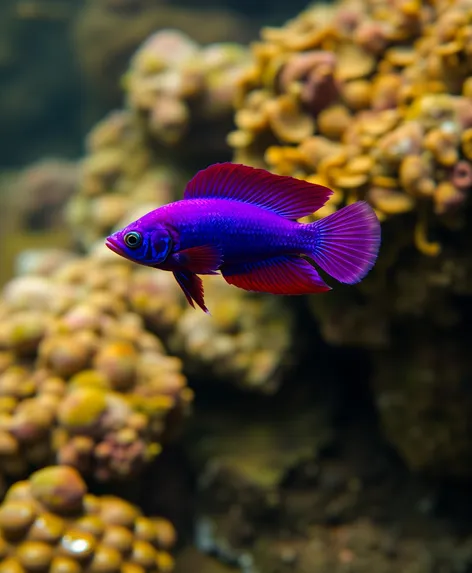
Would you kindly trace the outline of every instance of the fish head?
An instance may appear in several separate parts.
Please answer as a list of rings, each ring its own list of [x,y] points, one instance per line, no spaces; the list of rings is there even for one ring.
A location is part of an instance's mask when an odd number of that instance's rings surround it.
[[[167,258],[171,252],[173,244],[171,235],[165,226],[154,221],[150,221],[143,217],[111,235],[106,240],[106,246],[115,253],[127,259],[140,264],[148,266],[155,266],[163,263]]]

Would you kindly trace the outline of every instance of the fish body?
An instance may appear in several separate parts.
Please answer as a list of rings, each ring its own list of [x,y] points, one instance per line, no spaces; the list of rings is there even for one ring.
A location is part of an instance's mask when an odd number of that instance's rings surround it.
[[[218,199],[179,200],[154,211],[155,222],[169,227],[172,231],[174,248],[176,253],[193,247],[200,244],[209,245],[218,245],[225,265],[255,261],[278,255],[304,252],[309,250],[309,241],[305,226],[285,218],[270,211],[254,205],[232,200]]]
[[[320,293],[330,290],[314,266],[313,262],[341,282],[352,284],[361,280],[375,264],[380,244],[380,224],[372,208],[362,201],[350,205],[323,219],[307,224],[299,223],[296,219],[309,215],[321,207],[333,192],[329,188],[290,177],[274,175],[264,170],[231,163],[223,163],[211,166],[197,173],[187,186],[182,200],[165,205],[144,216],[107,238],[107,246],[116,253],[137,263],[172,272],[191,305],[195,302],[206,312],[202,282],[198,275],[221,273],[227,282],[246,290],[289,295]]]

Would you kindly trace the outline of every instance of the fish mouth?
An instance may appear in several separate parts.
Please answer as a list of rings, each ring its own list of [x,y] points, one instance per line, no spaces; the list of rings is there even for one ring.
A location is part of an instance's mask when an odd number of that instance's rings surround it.
[[[123,251],[117,241],[112,237],[108,237],[106,240],[106,245],[110,250],[119,255],[123,256]]]
[[[117,240],[112,237],[108,237],[106,240],[105,245],[112,251],[116,254],[132,262],[138,262],[126,254],[125,250],[123,249]]]

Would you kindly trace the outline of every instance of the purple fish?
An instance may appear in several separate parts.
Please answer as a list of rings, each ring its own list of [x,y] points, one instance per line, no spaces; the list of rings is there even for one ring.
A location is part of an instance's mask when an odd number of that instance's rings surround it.
[[[332,193],[329,188],[286,176],[274,175],[265,170],[232,163],[223,163],[213,165],[197,173],[186,186],[183,199],[154,210],[107,238],[107,246],[116,253],[139,264],[172,272],[191,306],[195,303],[206,312],[202,280],[197,275],[213,275],[219,271],[228,283],[246,290],[284,295],[296,295],[318,293],[330,290],[312,263],[342,283],[353,284],[359,282],[375,264],[380,244],[380,224],[374,211],[367,203],[362,201],[349,205],[322,219],[308,224],[298,223],[297,219],[311,214],[324,205]]]

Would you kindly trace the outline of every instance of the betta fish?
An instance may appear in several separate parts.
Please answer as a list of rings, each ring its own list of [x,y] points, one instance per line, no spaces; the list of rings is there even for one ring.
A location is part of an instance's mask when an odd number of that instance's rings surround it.
[[[206,313],[202,279],[197,275],[221,274],[227,283],[246,290],[282,295],[296,295],[320,293],[330,290],[314,265],[341,283],[354,284],[363,279],[375,263],[380,245],[380,223],[374,211],[366,202],[360,201],[344,207],[332,214],[310,223],[301,223],[296,220],[310,215],[322,207],[333,192],[330,188],[287,176],[275,175],[265,170],[232,163],[218,163],[198,172],[186,186],[183,199],[157,208],[107,238],[106,245],[117,254],[139,264],[172,272],[191,306],[195,303]]]

